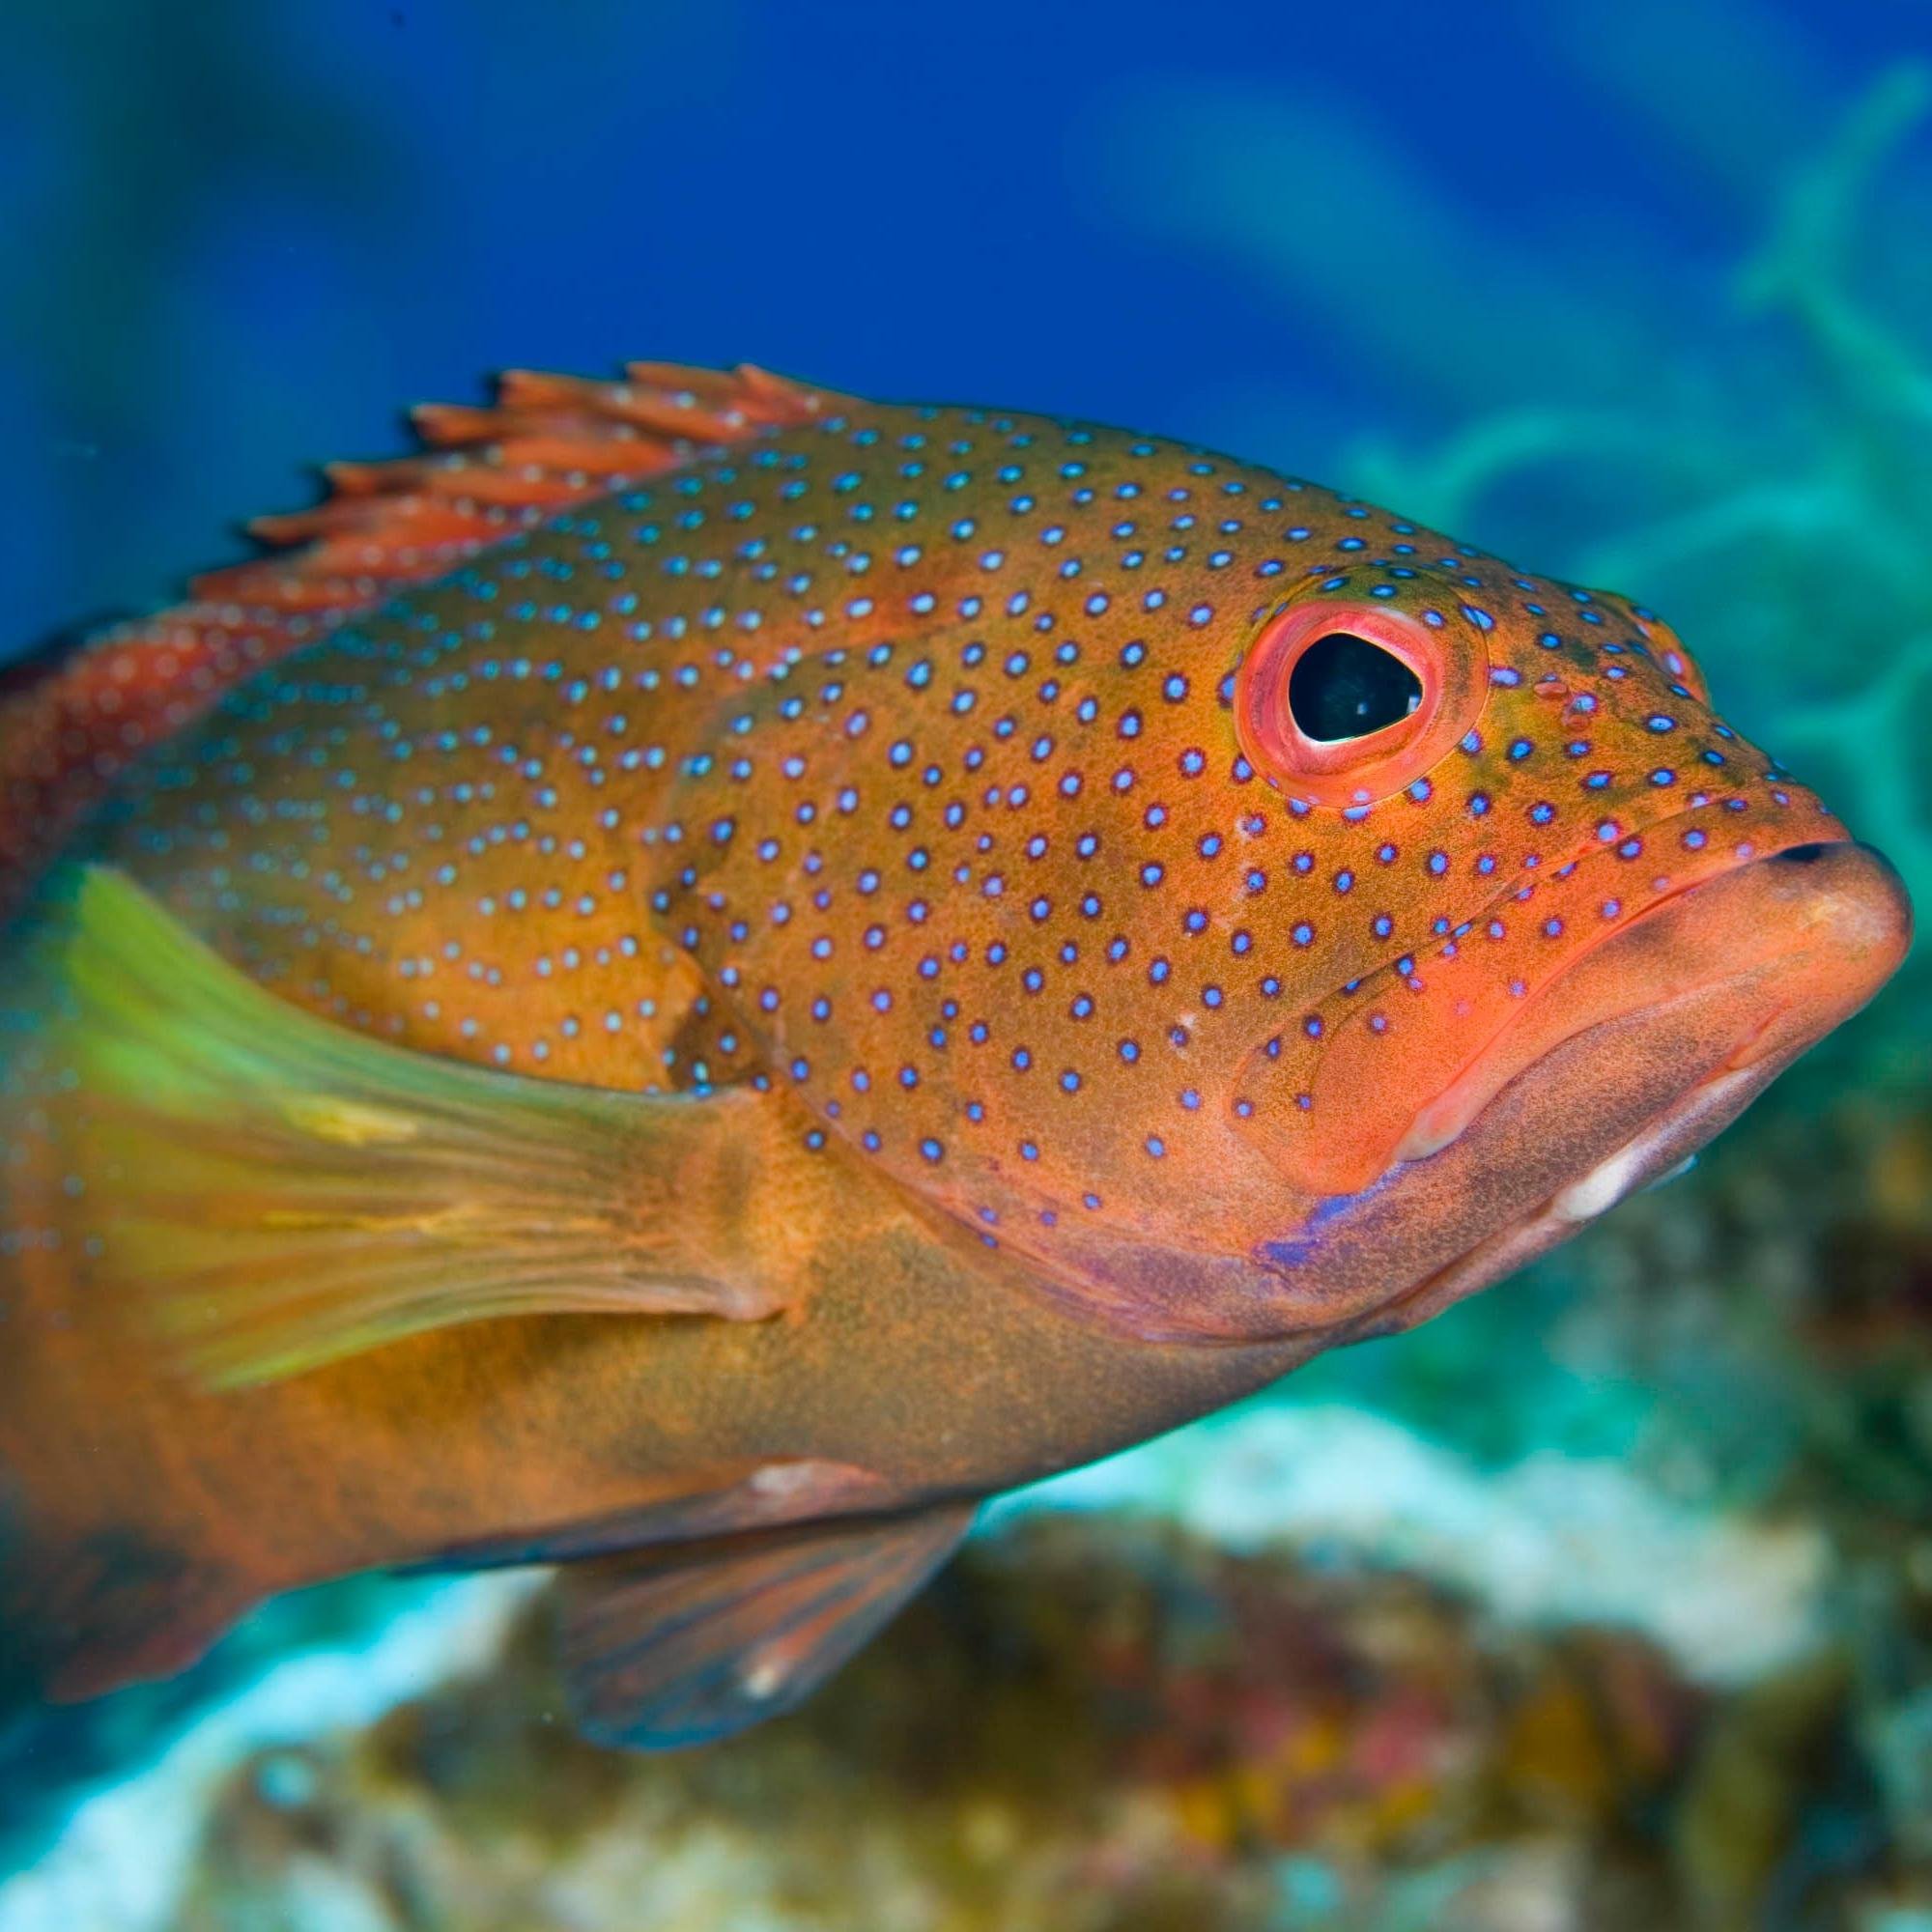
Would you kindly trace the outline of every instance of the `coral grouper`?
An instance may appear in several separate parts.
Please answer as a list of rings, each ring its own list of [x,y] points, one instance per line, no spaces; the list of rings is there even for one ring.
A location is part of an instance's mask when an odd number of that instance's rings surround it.
[[[1680,1161],[1883,982],[1905,952],[1910,914],[1890,868],[1720,720],[1677,637],[1623,598],[1543,580],[1375,508],[1259,467],[1132,433],[996,410],[865,404],[770,377],[637,365],[619,384],[514,376],[495,408],[424,411],[422,454],[333,469],[327,501],[261,526],[263,555],[197,582],[193,602],[11,672],[0,706],[0,1646],[18,1687],[62,1698],[181,1667],[265,1593],[367,1567],[555,1563],[572,1692],[594,1735],[644,1745],[713,1737],[796,1703],[941,1563],[986,1494],[1116,1449],[1253,1390],[1332,1345],[1404,1328],[1491,1282]]]

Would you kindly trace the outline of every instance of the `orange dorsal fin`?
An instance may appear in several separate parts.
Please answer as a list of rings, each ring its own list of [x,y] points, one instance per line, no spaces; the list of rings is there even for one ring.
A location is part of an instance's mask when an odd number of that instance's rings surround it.
[[[726,372],[639,361],[615,384],[517,370],[502,375],[493,406],[422,406],[412,415],[422,448],[401,458],[326,466],[327,496],[311,509],[252,522],[263,555],[192,579],[190,601],[0,671],[0,911],[42,860],[135,753],[185,725],[232,685],[408,587],[443,577],[477,553],[577,503],[658,475],[702,452],[813,420],[844,400],[745,364]]]

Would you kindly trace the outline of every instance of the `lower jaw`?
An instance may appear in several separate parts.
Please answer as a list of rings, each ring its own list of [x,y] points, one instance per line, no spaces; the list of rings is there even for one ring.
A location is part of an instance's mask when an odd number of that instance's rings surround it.
[[[1327,1217],[1340,1272],[1353,1260],[1349,1286],[1362,1293],[1378,1236],[1385,1243],[1383,1279],[1410,1284],[1378,1306],[1358,1301],[1350,1333],[1364,1336],[1406,1327],[1536,1258],[1631,1192],[1664,1175],[1734,1119],[1778,1073],[1870,997],[1895,968],[1909,942],[1911,914],[1894,872],[1867,849],[1840,840],[1781,852],[1734,867],[1668,899],[1582,958],[1539,997],[1548,1019],[1584,1018],[1489,1094],[1448,1142],[1393,1166],[1351,1210]],[[1659,994],[1647,1005],[1628,1004],[1634,985]]]
[[[1802,1043],[1748,1059],[1747,1048],[1732,1063],[1695,1083],[1630,1139],[1578,1179],[1567,1183],[1526,1215],[1475,1244],[1464,1254],[1409,1288],[1352,1328],[1349,1340],[1365,1340],[1405,1330],[1521,1268],[1566,1239],[1631,1194],[1669,1176],[1732,1121],[1804,1049]]]

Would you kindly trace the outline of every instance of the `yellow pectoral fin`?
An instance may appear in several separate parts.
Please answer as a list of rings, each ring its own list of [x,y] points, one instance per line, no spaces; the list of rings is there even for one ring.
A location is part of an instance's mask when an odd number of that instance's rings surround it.
[[[64,996],[41,1059],[39,1108],[62,1144],[72,1201],[64,1222],[84,1232],[107,1279],[153,1309],[162,1330],[200,1378],[223,1386],[277,1378],[422,1330],[503,1315],[602,1311],[763,1319],[801,1298],[802,1264],[830,1217],[835,1178],[763,1095],[748,1091],[656,1098],[528,1079],[393,1047],[298,1009],[233,969],[119,870],[88,868],[49,939]]]

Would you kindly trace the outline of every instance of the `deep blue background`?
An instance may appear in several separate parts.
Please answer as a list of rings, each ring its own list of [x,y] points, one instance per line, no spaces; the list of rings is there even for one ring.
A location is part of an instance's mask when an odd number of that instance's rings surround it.
[[[1753,6],[1743,0],[1587,0],[1470,7],[981,0],[971,8],[756,0],[70,0],[18,13],[0,50],[0,420],[1,650],[93,611],[165,598],[186,569],[231,554],[235,519],[302,498],[299,464],[392,447],[401,402],[470,394],[482,372],[510,361],[598,371],[628,355],[760,362],[864,393],[1037,406],[1181,432],[1321,474],[1375,434],[1427,441],[1489,409],[1562,403],[1635,410],[1740,324],[1730,285],[1781,179],[1872,79],[1932,31],[1923,5]],[[1925,213],[1923,151],[1904,182]]]

